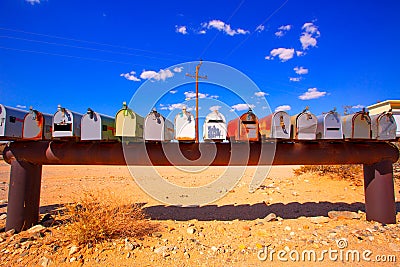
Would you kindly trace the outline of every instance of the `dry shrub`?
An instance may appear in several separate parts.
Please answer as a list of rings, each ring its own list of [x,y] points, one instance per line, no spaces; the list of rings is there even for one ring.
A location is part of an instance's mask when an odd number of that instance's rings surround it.
[[[129,204],[125,201],[110,193],[101,192],[95,193],[85,192],[77,203],[67,205],[64,218],[66,222],[64,233],[68,239],[75,243],[80,244],[97,243],[108,240],[122,238],[137,238],[148,235],[159,228],[147,218],[145,214],[138,204]]]
[[[363,172],[362,165],[352,164],[354,165],[306,165],[294,170],[294,174],[298,176],[303,174],[308,173],[316,174],[320,176],[329,176],[335,178],[344,179],[352,181],[355,185],[359,186],[363,184]]]

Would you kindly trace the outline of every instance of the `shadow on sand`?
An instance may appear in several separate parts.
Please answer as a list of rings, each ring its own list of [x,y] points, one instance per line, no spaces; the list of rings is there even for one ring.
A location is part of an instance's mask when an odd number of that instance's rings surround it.
[[[284,219],[295,219],[303,216],[307,217],[320,216],[327,216],[328,212],[332,210],[351,211],[357,212],[358,210],[365,211],[365,203],[357,202],[351,204],[339,202],[334,203],[330,202],[308,202],[304,203],[292,202],[287,204],[277,203],[269,205],[262,203],[258,203],[251,205],[225,205],[221,206],[213,205],[208,205],[200,207],[185,207],[167,206],[161,205],[146,207],[145,211],[152,219],[159,220],[171,220],[184,221],[194,219],[201,221],[208,221],[217,220],[228,221],[237,219],[242,220],[253,220],[266,217],[270,213],[274,213],[278,216]],[[397,212],[400,212],[400,202],[396,202],[396,208]]]

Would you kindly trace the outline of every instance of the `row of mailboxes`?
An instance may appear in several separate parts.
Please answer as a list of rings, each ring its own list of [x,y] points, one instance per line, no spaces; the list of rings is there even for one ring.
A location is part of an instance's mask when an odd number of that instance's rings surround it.
[[[5,106],[0,104],[0,139],[5,140],[21,139],[38,140],[56,138],[79,138],[83,140],[113,140],[125,138],[129,141],[145,140],[150,141],[170,141],[174,139],[184,142],[194,142],[196,135],[195,120],[193,114],[184,109],[175,116],[175,130],[173,124],[154,109],[144,118],[137,114],[124,103],[122,108],[117,113],[115,118],[96,112],[89,108],[84,115],[59,106],[54,116],[42,113],[31,108],[29,112],[22,110]],[[221,142],[226,140],[233,141],[249,141],[256,142],[267,138],[310,140],[319,139],[367,139],[390,140],[396,139],[396,122],[391,112],[385,112],[371,116],[365,110],[341,117],[335,110],[316,117],[307,109],[300,113],[290,117],[285,111],[278,111],[260,119],[250,109],[239,117],[226,123],[225,117],[218,111],[214,111],[208,114],[203,125],[203,141]]]

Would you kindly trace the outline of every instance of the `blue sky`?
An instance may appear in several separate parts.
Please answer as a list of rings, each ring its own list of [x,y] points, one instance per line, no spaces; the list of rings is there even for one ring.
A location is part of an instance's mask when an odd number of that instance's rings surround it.
[[[195,66],[200,58],[206,61],[200,70],[200,75],[207,75],[209,79],[200,83],[200,116],[205,116],[211,107],[219,107],[229,120],[251,105],[260,118],[279,107],[294,115],[308,106],[317,115],[337,107],[341,114],[345,105],[357,108],[388,99],[399,99],[400,93],[399,71],[400,53],[400,1],[311,1],[280,0],[262,1],[239,0],[225,1],[147,1],[0,0],[0,103],[11,106],[33,107],[47,113],[55,113],[58,103],[81,114],[89,107],[104,114],[113,115],[118,111],[123,100],[129,102],[134,94],[133,108],[144,116],[154,106],[166,116],[172,117],[183,104],[193,108],[194,80],[184,74],[194,74]],[[215,84],[215,80],[227,81],[240,76],[244,83]],[[172,89],[179,81],[183,84]],[[222,69],[213,69],[218,64]]]

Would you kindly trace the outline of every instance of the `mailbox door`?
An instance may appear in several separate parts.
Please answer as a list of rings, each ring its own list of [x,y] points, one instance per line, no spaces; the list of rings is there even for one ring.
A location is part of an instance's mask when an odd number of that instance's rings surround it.
[[[6,139],[18,139],[22,138],[22,134],[24,118],[27,113],[26,111],[13,108],[4,106],[5,105],[1,105],[1,110],[4,115],[0,116],[2,123],[1,122],[3,129],[0,130],[3,134],[2,136]]]
[[[357,139],[370,139],[371,137],[371,125],[369,121],[360,113],[355,113],[352,120],[353,131],[352,138]]]
[[[135,137],[136,135],[136,115],[130,110],[126,110],[122,109],[117,113],[116,118],[116,136],[123,137],[121,136],[130,137]]]
[[[306,113],[301,113],[297,118],[297,126],[298,136],[297,134],[298,139],[305,140],[312,140],[316,139],[317,121],[316,117],[312,114],[308,112],[304,112]]]
[[[159,114],[158,115],[152,112],[146,116],[144,128],[144,136],[145,140],[150,141],[164,141],[163,134],[164,136],[164,121],[163,117]]]
[[[92,118],[90,114],[86,114],[82,117],[81,126],[81,140],[102,140],[102,120],[100,116],[97,112],[92,112]]]
[[[372,136],[373,139],[384,140],[394,140],[396,137],[396,130],[397,128],[395,120],[392,114],[381,114],[377,115],[371,116],[371,120]]]
[[[185,140],[190,141],[195,140],[196,133],[195,132],[195,121],[193,115],[189,114],[184,114],[181,112],[175,117],[176,132],[175,132],[177,141],[178,140],[185,141]]]
[[[40,112],[33,111],[25,115],[23,127],[23,139],[34,140],[42,140],[43,138],[44,118]]]
[[[329,113],[324,116],[324,139],[342,139],[343,137],[341,122],[339,114],[335,113]]]
[[[67,110],[64,112],[59,110],[54,114],[53,121],[53,137],[69,137],[73,136],[73,118],[72,114],[68,111]]]
[[[278,112],[273,113],[272,128],[271,138],[276,138],[289,139],[290,137],[290,117],[286,112],[282,111],[278,111]]]

